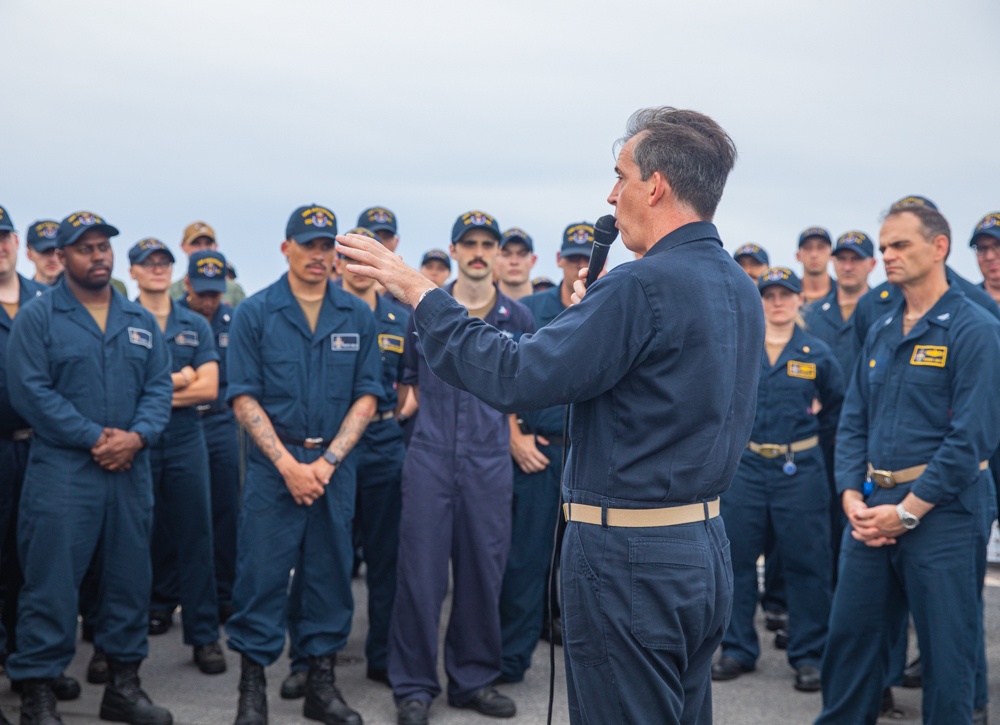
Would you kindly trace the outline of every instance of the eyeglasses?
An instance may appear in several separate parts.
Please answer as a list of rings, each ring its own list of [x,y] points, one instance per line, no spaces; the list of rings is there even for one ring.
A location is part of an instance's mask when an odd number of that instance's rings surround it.
[[[148,259],[139,264],[145,269],[158,270],[163,270],[171,268],[174,263],[168,260],[158,260]]]
[[[1000,253],[1000,245],[996,244],[976,244],[975,249],[977,256],[985,258],[987,256],[992,252],[995,253]]]

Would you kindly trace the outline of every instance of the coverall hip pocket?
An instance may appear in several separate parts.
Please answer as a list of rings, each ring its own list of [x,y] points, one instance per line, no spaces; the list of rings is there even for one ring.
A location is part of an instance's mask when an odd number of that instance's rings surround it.
[[[629,559],[632,589],[631,614],[631,632],[643,646],[652,649],[685,650],[689,641],[699,642],[703,639],[714,599],[714,576],[710,581],[708,569],[709,554],[708,547],[702,542],[676,538],[642,537],[629,539]]]

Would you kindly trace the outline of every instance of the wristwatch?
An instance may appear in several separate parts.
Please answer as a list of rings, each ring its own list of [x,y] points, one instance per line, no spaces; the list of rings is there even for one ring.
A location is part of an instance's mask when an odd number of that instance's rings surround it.
[[[896,511],[901,523],[906,530],[913,530],[921,523],[919,518],[905,509],[902,503],[899,503],[896,507]]]
[[[340,465],[341,461],[339,457],[336,454],[329,450],[327,450],[322,454],[322,458],[328,463],[336,468]]]

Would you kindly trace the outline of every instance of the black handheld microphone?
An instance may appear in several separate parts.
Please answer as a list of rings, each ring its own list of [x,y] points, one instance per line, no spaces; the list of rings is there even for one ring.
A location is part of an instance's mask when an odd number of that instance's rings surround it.
[[[595,231],[595,239],[590,258],[585,285],[588,289],[603,270],[607,259],[610,247],[617,237],[619,232],[614,215],[605,215],[598,219],[594,227]]]

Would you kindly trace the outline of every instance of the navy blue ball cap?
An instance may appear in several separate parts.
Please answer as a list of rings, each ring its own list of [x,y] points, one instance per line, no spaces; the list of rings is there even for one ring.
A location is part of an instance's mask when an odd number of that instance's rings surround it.
[[[594,225],[585,221],[572,223],[565,228],[560,249],[560,257],[581,256],[590,257],[595,239],[594,232]]]
[[[491,233],[499,242],[502,236],[499,226],[494,217],[482,211],[474,210],[465,213],[458,217],[453,226],[451,240],[452,243],[457,243],[465,233],[473,229],[483,229]]]
[[[57,247],[57,237],[59,226],[59,222],[55,220],[38,220],[28,228],[26,241],[30,248],[37,252],[42,253],[46,252]]]
[[[533,252],[533,241],[530,235],[521,228],[513,227],[503,232],[500,241],[500,247],[502,248],[511,241],[524,243],[529,252]]]
[[[358,235],[363,236],[376,241],[380,241],[377,235],[371,230],[367,228],[358,226],[350,230],[345,234],[354,234]]]
[[[798,276],[791,269],[784,267],[771,267],[758,279],[758,289],[762,294],[768,287],[775,286],[781,286],[797,294],[801,293],[801,282]]]
[[[854,230],[855,231],[849,231],[838,237],[836,245],[832,253],[835,257],[840,252],[846,250],[854,252],[863,258],[874,258],[874,244],[868,235],[863,232]]]
[[[904,210],[909,207],[919,206],[929,208],[933,210],[938,211],[937,205],[929,199],[923,196],[917,195],[909,195],[898,200],[893,203],[890,208],[890,213]]]
[[[814,226],[806,229],[799,235],[798,244],[799,249],[809,238],[819,238],[825,240],[832,248],[833,244],[833,240],[829,232],[824,228],[818,226]]]
[[[556,286],[555,282],[550,278],[543,276],[538,276],[531,280],[532,287],[534,292],[542,291]]]
[[[767,252],[761,246],[751,243],[746,243],[734,251],[733,256],[736,261],[745,256],[749,257],[759,264],[769,265],[769,257]]]
[[[382,206],[376,206],[363,210],[358,218],[357,226],[365,228],[373,232],[382,231],[390,231],[394,236],[397,232],[397,222],[396,217],[392,211]]]
[[[61,220],[57,234],[57,248],[62,249],[77,242],[84,233],[93,230],[104,232],[109,238],[119,235],[119,230],[106,222],[102,217],[95,213],[87,211],[78,211]]]
[[[227,271],[227,262],[224,256],[216,250],[207,249],[196,252],[190,256],[187,277],[195,293],[214,292],[224,293],[226,289]]]
[[[432,249],[425,252],[421,260],[420,266],[423,266],[431,261],[439,261],[446,265],[449,271],[451,271],[451,258],[446,251],[439,249]]]
[[[153,254],[157,252],[165,253],[169,258],[171,263],[175,262],[174,256],[167,246],[161,241],[152,237],[148,237],[139,241],[129,250],[128,255],[131,265],[141,264]]]
[[[380,243],[382,242],[377,235],[371,230],[361,226],[350,229],[345,234],[354,234],[366,237]],[[338,253],[338,257],[341,259],[347,259],[346,255]]]
[[[983,217],[976,226],[972,234],[970,241],[970,247],[975,247],[977,238],[983,236],[989,236],[1000,241],[1000,212],[992,212]]]
[[[14,231],[14,227],[9,215],[4,207],[0,206],[0,232],[5,231]]]
[[[286,239],[292,240],[300,244],[306,244],[315,239],[322,238],[336,239],[337,231],[337,226],[335,214],[326,207],[314,204],[298,207],[290,217],[286,226]]]

